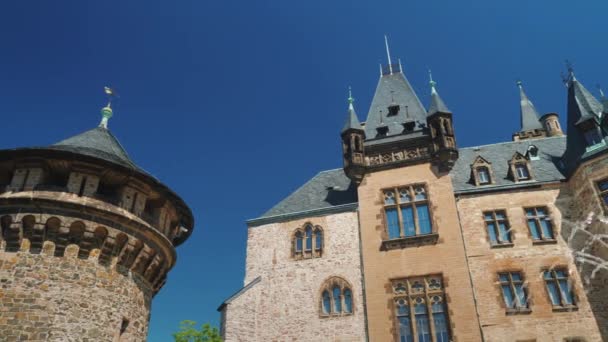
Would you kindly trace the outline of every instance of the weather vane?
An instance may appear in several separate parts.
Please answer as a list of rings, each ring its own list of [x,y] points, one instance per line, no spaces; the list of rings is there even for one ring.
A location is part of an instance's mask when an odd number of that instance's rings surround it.
[[[107,86],[105,86],[104,89],[105,94],[108,96],[108,102],[107,107],[110,108],[111,108],[111,103],[113,99],[113,98],[118,97],[114,89],[111,88]]]

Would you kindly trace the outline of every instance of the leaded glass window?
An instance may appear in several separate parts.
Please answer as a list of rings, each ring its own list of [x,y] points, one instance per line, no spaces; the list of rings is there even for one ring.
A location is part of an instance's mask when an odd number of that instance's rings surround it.
[[[418,342],[422,341],[435,342],[448,342],[450,338],[449,324],[444,291],[442,283],[442,279],[440,275],[430,275],[432,276],[415,277],[396,280],[392,282],[393,289],[396,323],[398,334],[398,341],[403,342]]]
[[[293,235],[293,250],[292,254],[295,259],[301,259],[321,257],[324,246],[323,237],[323,229],[319,226],[314,226],[308,222],[303,227],[296,230]]]
[[[555,239],[552,222],[546,207],[537,207],[533,208],[525,208],[527,222],[533,240],[537,241],[544,240],[553,240]]]
[[[343,279],[339,277],[332,277],[326,281],[322,288],[321,297],[321,317],[337,316],[352,315],[354,310],[353,297],[352,289],[349,284]]]
[[[554,269],[552,270],[547,270],[543,272],[543,277],[545,281],[550,300],[554,307],[571,307],[575,306],[574,296],[569,279],[567,271],[564,269]]]
[[[425,185],[412,185],[395,188],[387,189],[383,191],[385,210],[386,227],[389,239],[396,239],[406,237],[411,237],[421,235],[425,235],[433,233],[433,227],[431,214],[429,206],[427,191]]]
[[[488,234],[489,239],[492,246],[503,245],[507,245],[511,244],[511,237],[509,225],[506,214],[504,210],[497,210],[493,211],[488,211],[483,213],[485,223]]]
[[[499,273],[499,281],[505,305],[508,310],[524,310],[528,308],[528,300],[523,277],[520,272],[506,272],[502,273]]]

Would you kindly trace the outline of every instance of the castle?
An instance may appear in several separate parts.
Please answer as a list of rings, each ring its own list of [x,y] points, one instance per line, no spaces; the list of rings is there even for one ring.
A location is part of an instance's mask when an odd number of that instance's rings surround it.
[[[193,215],[181,198],[162,183],[135,164],[108,128],[108,121],[113,112],[110,103],[102,109],[102,120],[100,126],[49,146],[0,150],[0,218],[2,236],[0,256],[0,341],[146,341],[152,298],[165,283],[167,274],[176,262],[176,247],[189,237],[193,229]]]
[[[596,99],[570,71],[567,80],[567,137],[563,132],[557,113],[539,114],[519,82],[521,129],[513,134],[512,141],[473,147],[458,147],[453,122],[458,120],[441,98],[432,79],[430,106],[425,109],[403,72],[400,63],[389,63],[383,68],[365,123],[360,122],[350,95],[346,123],[341,132],[343,169],[322,171],[260,217],[248,221],[248,239],[244,287],[220,305],[221,331],[226,341],[397,341],[401,342],[490,341],[608,341],[608,243],[604,216],[608,208],[608,98]]]

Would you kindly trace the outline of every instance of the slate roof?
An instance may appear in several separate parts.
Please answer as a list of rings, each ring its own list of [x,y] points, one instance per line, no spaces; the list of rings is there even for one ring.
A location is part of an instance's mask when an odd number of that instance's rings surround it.
[[[433,86],[431,94],[431,100],[430,105],[428,111],[428,115],[431,115],[435,113],[451,113],[451,112],[447,107],[444,102],[439,95],[434,86]]]
[[[349,106],[347,117],[347,119],[343,128],[341,132],[343,133],[346,131],[350,129],[362,129],[361,123],[358,119],[356,112],[352,103],[350,103]]]
[[[222,303],[217,309],[217,311],[222,311],[225,306],[229,304],[251,288],[261,281],[261,276],[259,276],[253,280],[249,283],[240,289],[235,293],[225,300]]]
[[[260,217],[260,218],[248,221],[249,225],[258,225],[273,221],[278,217],[297,217],[299,213],[309,215],[315,212],[319,213],[344,211],[353,210],[358,202],[357,197],[357,191],[355,186],[345,174],[342,168],[332,170],[322,171],[290,195]]]
[[[573,172],[577,165],[584,159],[605,151],[606,147],[597,149],[590,151],[586,151],[587,142],[578,126],[579,123],[588,120],[595,120],[599,123],[599,116],[602,111],[602,104],[572,75],[568,85],[567,118],[567,123],[568,141],[564,157],[564,161],[569,172]]]
[[[561,158],[566,146],[566,136],[529,140],[499,143],[475,147],[460,148],[458,159],[450,173],[455,193],[460,193],[513,188],[548,182],[565,180],[564,171],[561,166]],[[530,161],[532,175],[534,180],[516,183],[508,178],[508,162],[517,151],[525,156],[530,145],[537,146],[539,159]],[[476,186],[471,182],[471,165],[475,160],[479,156],[491,163],[495,183],[490,185]]]
[[[120,143],[116,138],[108,129],[100,127],[95,128],[61,141],[50,146],[50,148],[82,154],[94,157],[122,165],[134,169],[139,169],[129,157],[127,153]]]
[[[520,96],[520,119],[521,127],[520,132],[528,131],[536,129],[541,129],[543,128],[539,120],[539,115],[536,109],[533,104],[529,99],[526,94],[521,84],[519,84]]]
[[[417,128],[426,123],[426,111],[403,72],[382,75],[379,81],[370,107],[365,126],[366,139],[372,139],[377,136],[377,128],[385,126],[388,127],[387,137],[401,134],[404,128],[403,123],[410,121],[414,121],[418,123]],[[388,116],[388,107],[395,104],[399,105],[400,109],[397,115],[392,116]]]

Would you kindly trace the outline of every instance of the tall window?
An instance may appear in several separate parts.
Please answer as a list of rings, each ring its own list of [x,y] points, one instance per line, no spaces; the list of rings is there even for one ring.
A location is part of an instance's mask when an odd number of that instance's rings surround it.
[[[478,183],[481,185],[483,185],[491,183],[490,175],[489,170],[487,167],[486,168],[485,166],[477,168]]]
[[[319,226],[314,226],[308,222],[304,227],[296,230],[293,235],[292,246],[293,244],[293,250],[292,254],[294,258],[299,259],[319,257],[322,255],[323,245],[323,229]]]
[[[549,215],[546,207],[537,207],[535,208],[529,208],[525,209],[528,226],[533,240],[538,241],[552,241],[555,239],[551,219]]]
[[[520,272],[506,272],[504,273],[499,273],[499,280],[503,297],[507,310],[511,312],[516,311],[528,311],[528,301],[523,278]]]
[[[393,281],[393,288],[396,323],[400,342],[448,342],[450,337],[449,330],[449,326],[441,275],[434,276],[415,277],[397,280]]]
[[[568,278],[568,272],[564,269],[545,270],[543,274],[550,300],[554,308],[566,308],[575,306],[574,297],[570,282]]]
[[[597,183],[597,184],[602,202],[605,208],[608,208],[608,179],[604,179],[598,182]]]
[[[395,239],[405,237],[411,237],[419,235],[432,234],[432,223],[430,213],[427,193],[425,185],[414,185],[384,190],[384,198],[386,221],[386,226],[389,239]]]
[[[337,277],[333,277],[326,281],[322,288],[321,297],[321,317],[349,315],[353,313],[353,299],[351,287],[344,279]]]
[[[516,172],[516,176],[518,180],[526,180],[530,178],[529,170],[528,169],[527,165],[523,164],[516,164],[515,167]]]
[[[486,226],[490,242],[492,246],[508,245],[512,244],[508,221],[506,215],[505,211],[501,210],[497,210],[495,211],[488,211],[483,213]]]

